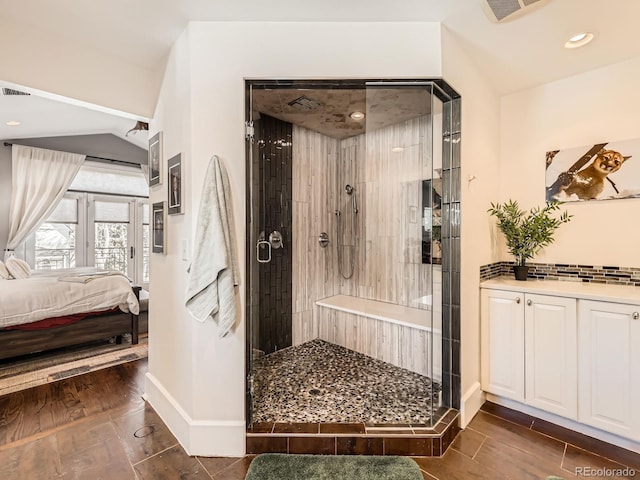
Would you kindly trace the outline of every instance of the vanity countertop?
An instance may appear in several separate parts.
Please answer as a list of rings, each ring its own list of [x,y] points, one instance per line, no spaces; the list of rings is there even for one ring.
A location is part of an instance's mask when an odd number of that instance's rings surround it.
[[[640,287],[624,285],[602,284],[586,282],[529,279],[525,281],[518,281],[510,277],[502,276],[480,282],[480,288],[515,291],[526,293],[543,294],[565,297],[640,305]]]

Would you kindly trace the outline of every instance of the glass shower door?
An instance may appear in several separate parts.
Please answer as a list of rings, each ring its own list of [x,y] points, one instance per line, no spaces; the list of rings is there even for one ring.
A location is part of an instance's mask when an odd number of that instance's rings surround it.
[[[292,249],[293,236],[291,225],[292,139],[292,125],[254,110],[253,97],[253,86],[249,85],[249,130],[252,134],[248,136],[248,173],[253,183],[248,196],[249,206],[249,242],[247,256],[250,262],[250,278],[247,291],[249,314],[249,321],[247,350],[249,409],[254,395],[261,387],[261,380],[256,373],[264,356],[290,346],[292,342]]]
[[[365,191],[363,239],[361,243],[367,252],[365,274],[360,283],[369,285],[369,298],[390,304],[389,310],[398,312],[390,323],[378,323],[379,358],[407,371],[405,385],[397,388],[401,397],[408,388],[406,404],[412,415],[411,423],[430,426],[440,415],[442,377],[441,292],[441,273],[442,253],[440,233],[442,184],[441,173],[442,157],[438,142],[434,141],[438,134],[437,123],[443,119],[435,101],[432,82],[381,82],[366,83],[366,154],[361,168]],[[391,100],[394,106],[392,110],[386,107]]]

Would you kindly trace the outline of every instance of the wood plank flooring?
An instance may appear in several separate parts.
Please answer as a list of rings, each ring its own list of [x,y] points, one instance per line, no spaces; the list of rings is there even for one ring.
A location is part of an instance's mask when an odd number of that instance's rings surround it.
[[[4,480],[98,479],[111,480],[172,480],[176,479],[243,480],[253,457],[235,458],[189,457],[155,412],[142,399],[147,360],[140,360],[31,389],[0,397],[0,477]],[[442,458],[415,458],[426,480],[485,479],[546,479],[550,474],[567,479],[578,478],[575,468],[622,469],[627,465],[640,472],[640,455],[588,438],[518,413],[487,403],[466,429],[459,434],[452,446]],[[612,478],[605,475],[593,478]],[[587,445],[587,450],[576,445]]]

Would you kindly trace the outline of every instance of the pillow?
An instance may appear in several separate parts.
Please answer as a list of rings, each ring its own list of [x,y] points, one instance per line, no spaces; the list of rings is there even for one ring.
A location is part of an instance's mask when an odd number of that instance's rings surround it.
[[[0,279],[8,279],[10,278],[10,274],[7,268],[3,262],[1,260],[0,262]]]
[[[7,260],[5,265],[10,274],[16,279],[25,279],[31,277],[31,269],[28,263],[23,260],[13,257]]]

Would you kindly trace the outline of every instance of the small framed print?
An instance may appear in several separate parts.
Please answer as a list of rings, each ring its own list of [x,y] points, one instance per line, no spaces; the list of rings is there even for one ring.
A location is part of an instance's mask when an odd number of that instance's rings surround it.
[[[152,205],[152,219],[153,223],[152,234],[152,253],[165,253],[165,241],[166,237],[165,220],[165,202],[159,202]]]
[[[161,184],[162,172],[161,173],[162,163],[162,132],[158,132],[149,139],[148,162],[149,160],[149,186],[157,185]]]
[[[177,154],[169,159],[167,162],[168,192],[168,214],[171,215],[180,214],[184,213],[183,202],[184,194],[182,168],[182,159],[181,154]]]

